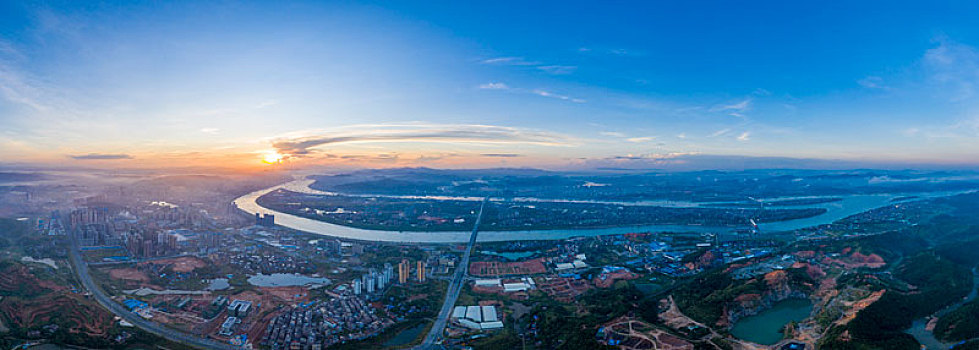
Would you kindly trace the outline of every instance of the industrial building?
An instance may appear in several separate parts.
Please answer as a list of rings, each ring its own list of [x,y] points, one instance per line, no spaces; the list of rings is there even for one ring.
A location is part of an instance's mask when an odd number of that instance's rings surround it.
[[[503,328],[503,324],[499,319],[495,306],[456,306],[453,310],[452,319],[460,325],[475,330],[491,330]]]

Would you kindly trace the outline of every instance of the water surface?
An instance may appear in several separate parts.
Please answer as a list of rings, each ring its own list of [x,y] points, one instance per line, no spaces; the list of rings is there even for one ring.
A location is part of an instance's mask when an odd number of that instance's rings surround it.
[[[426,324],[422,323],[415,326],[403,330],[398,333],[393,337],[384,343],[384,346],[390,347],[403,346],[408,344],[417,339],[422,332],[425,328]]]
[[[798,322],[803,320],[809,316],[813,308],[812,303],[807,299],[789,299],[776,303],[773,307],[753,316],[745,317],[736,322],[734,326],[731,330],[731,334],[740,339],[764,345],[772,345],[777,343],[783,339],[782,328],[788,323],[793,321]]]
[[[238,208],[251,215],[258,213],[275,215],[275,223],[290,228],[311,233],[343,238],[371,241],[427,243],[449,243],[468,242],[471,231],[392,231],[363,229],[333,224],[276,211],[257,205],[256,200],[261,196],[279,189],[284,189],[295,192],[322,195],[337,195],[333,193],[320,191],[308,188],[312,180],[297,180],[247,194],[234,200]],[[502,231],[480,231],[477,241],[486,242],[526,240],[557,240],[575,237],[583,237],[641,232],[689,232],[731,234],[734,228],[722,226],[680,225],[640,225],[603,228]],[[761,230],[767,232],[789,231],[831,223],[843,218],[869,210],[893,204],[890,200],[897,197],[911,195],[907,193],[840,196],[841,201],[808,205],[779,207],[783,208],[827,208],[825,213],[808,218],[758,224]],[[952,192],[936,192],[932,193],[914,193],[922,197],[936,197],[957,194]],[[633,205],[660,204],[653,201],[634,202]],[[459,200],[465,199],[482,200],[478,198],[460,197],[445,198]],[[682,206],[686,203],[671,202],[675,206]],[[799,197],[786,197],[782,199],[801,198]],[[419,196],[403,196],[409,198]],[[435,197],[419,197],[429,199]]]
[[[209,281],[209,285],[204,289],[206,290],[212,291],[223,290],[230,288],[229,279],[225,278],[217,278]]]
[[[537,251],[513,252],[505,252],[485,251],[481,251],[482,254],[499,256],[505,258],[509,260],[516,260],[529,257],[539,252]]]
[[[330,280],[326,278],[319,278],[295,274],[275,273],[269,275],[261,274],[253,275],[248,278],[248,283],[256,286],[267,287],[290,286],[302,286],[316,284],[329,284]]]

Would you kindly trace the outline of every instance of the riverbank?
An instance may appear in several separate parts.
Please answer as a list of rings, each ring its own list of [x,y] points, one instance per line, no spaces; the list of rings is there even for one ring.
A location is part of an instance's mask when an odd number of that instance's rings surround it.
[[[263,207],[257,203],[258,198],[275,190],[284,189],[295,192],[322,195],[336,195],[338,194],[310,189],[307,185],[312,181],[303,179],[289,182],[250,193],[237,198],[233,203],[249,216],[258,213],[275,215],[275,224],[301,231],[322,235],[355,240],[406,243],[459,243],[468,242],[469,231],[392,231],[372,229],[364,229],[335,224],[280,212]],[[520,240],[557,240],[575,237],[585,237],[643,232],[661,233],[666,232],[683,232],[714,233],[722,236],[734,234],[732,227],[716,226],[682,225],[637,225],[602,228],[539,230],[496,231],[483,231],[479,236],[479,242],[515,241]],[[831,223],[850,216],[892,204],[890,199],[909,195],[906,193],[862,195],[845,196],[842,200],[814,205],[815,208],[824,208],[828,210],[823,214],[808,218],[759,224],[759,229],[764,232],[774,232],[791,231]],[[955,194],[948,192],[917,194],[923,198],[945,196]]]

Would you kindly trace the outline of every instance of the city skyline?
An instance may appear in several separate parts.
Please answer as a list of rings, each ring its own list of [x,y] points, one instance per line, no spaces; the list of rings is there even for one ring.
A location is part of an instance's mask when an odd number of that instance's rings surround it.
[[[796,167],[811,168],[884,167],[979,168],[979,29],[970,23],[976,4],[938,3],[900,7],[881,3],[851,4],[672,4],[496,3],[489,5],[438,3],[321,4],[317,3],[259,4],[150,3],[85,5],[67,2],[57,5],[0,3],[0,116],[5,126],[0,135],[3,164],[115,168],[214,167],[249,169],[323,167],[538,167],[554,169],[664,169]]]

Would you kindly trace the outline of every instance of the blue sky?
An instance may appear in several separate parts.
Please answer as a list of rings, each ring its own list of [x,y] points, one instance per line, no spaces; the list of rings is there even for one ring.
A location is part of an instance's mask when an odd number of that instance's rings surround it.
[[[897,3],[893,2],[752,2],[615,2],[487,2],[402,2],[264,3],[210,2],[86,4],[5,2],[0,5],[0,148],[8,162],[49,162],[127,166],[213,164],[215,159],[240,165],[255,164],[272,152],[297,165],[468,167],[472,166],[617,167],[668,167],[700,155],[840,159],[863,164],[923,164],[976,166],[979,160],[979,27],[973,24],[979,5],[968,2]]]

